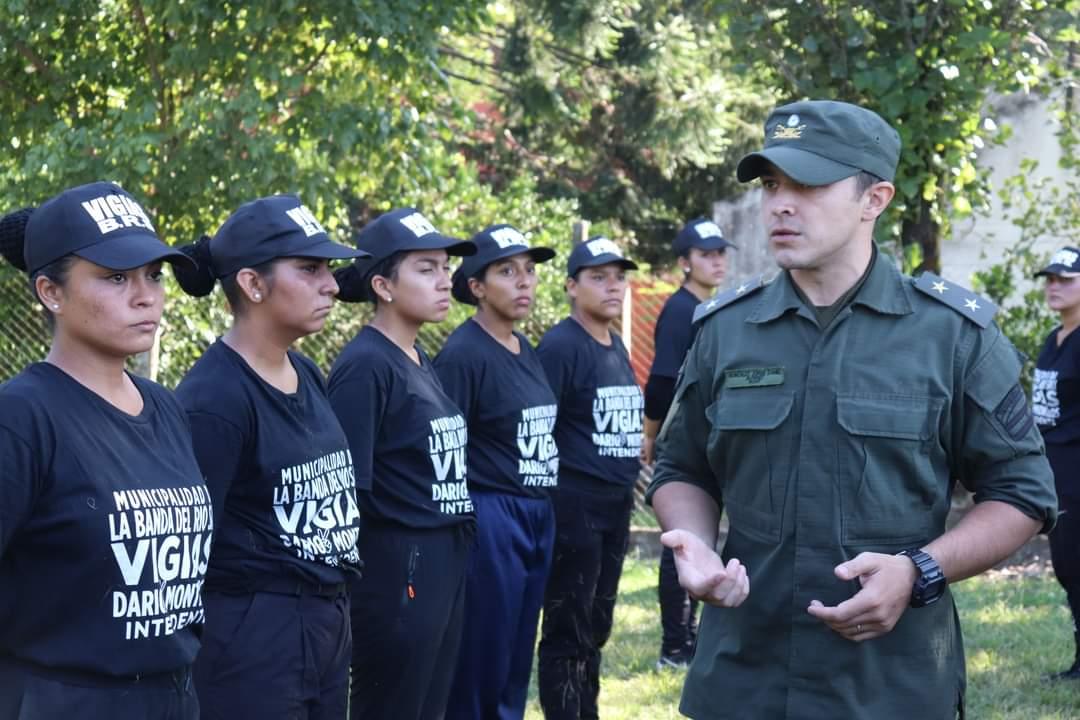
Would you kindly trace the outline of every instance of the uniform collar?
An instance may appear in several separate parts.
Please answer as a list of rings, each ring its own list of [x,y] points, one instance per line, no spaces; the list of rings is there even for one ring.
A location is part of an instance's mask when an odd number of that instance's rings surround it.
[[[891,259],[879,251],[875,255],[870,273],[856,295],[849,303],[863,305],[881,314],[901,316],[913,312],[903,278]],[[780,317],[790,310],[798,312],[805,310],[806,317],[812,318],[810,311],[803,303],[795,289],[789,274],[785,271],[764,289],[760,302],[747,318],[748,322],[767,323]]]

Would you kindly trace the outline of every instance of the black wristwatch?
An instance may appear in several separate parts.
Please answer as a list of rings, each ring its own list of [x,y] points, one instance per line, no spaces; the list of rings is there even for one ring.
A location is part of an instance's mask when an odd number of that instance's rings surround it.
[[[896,554],[907,556],[915,565],[918,572],[918,576],[913,586],[910,607],[915,608],[922,607],[935,603],[943,594],[948,583],[936,560],[926,552],[916,548],[902,551]]]

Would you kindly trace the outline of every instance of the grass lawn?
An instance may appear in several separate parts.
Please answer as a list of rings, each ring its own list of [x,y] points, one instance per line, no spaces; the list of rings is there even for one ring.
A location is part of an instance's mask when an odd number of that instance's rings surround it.
[[[964,632],[968,671],[968,717],[975,720],[1080,720],[1080,683],[1043,683],[1040,676],[1065,668],[1072,659],[1071,634],[1063,594],[1050,573],[1035,578],[999,574],[966,581],[954,588]],[[621,584],[613,637],[604,654],[600,707],[602,720],[663,720],[681,718],[677,710],[683,672],[654,670],[659,644],[659,618],[656,597],[656,560],[632,557],[627,560]],[[535,694],[535,670],[526,720],[543,719]]]

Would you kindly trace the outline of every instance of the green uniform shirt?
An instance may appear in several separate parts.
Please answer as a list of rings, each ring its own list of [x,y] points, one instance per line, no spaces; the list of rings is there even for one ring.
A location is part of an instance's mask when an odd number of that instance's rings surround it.
[[[1057,511],[1052,476],[1018,382],[1021,364],[1017,351],[988,318],[964,317],[961,297],[949,304],[922,292],[879,253],[863,286],[823,333],[786,274],[706,317],[687,359],[658,447],[658,460],[649,496],[663,483],[687,482],[707,490],[727,512],[731,526],[722,557],[739,559],[748,568],[751,590],[746,602],[734,609],[705,608],[695,657],[686,681],[680,710],[694,719],[881,720],[955,718],[965,687],[962,637],[951,593],[932,606],[907,610],[890,634],[859,644],[848,641],[806,612],[812,598],[834,606],[859,592],[859,582],[837,580],[832,569],[864,551],[891,553],[923,545],[943,534],[954,481],[975,492],[975,501],[1002,500],[1050,527]],[[969,294],[968,308],[986,302]]]

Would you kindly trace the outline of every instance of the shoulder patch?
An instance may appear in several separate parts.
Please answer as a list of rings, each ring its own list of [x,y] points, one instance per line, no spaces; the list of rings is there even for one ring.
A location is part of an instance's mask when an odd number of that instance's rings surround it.
[[[695,325],[722,308],[727,306],[750,295],[764,287],[763,277],[759,275],[741,283],[738,287],[730,289],[717,295],[710,299],[699,304],[695,309],[692,321]]]
[[[998,309],[996,304],[969,290],[946,280],[930,272],[925,272],[913,283],[916,289],[948,306],[984,329],[989,326]]]

